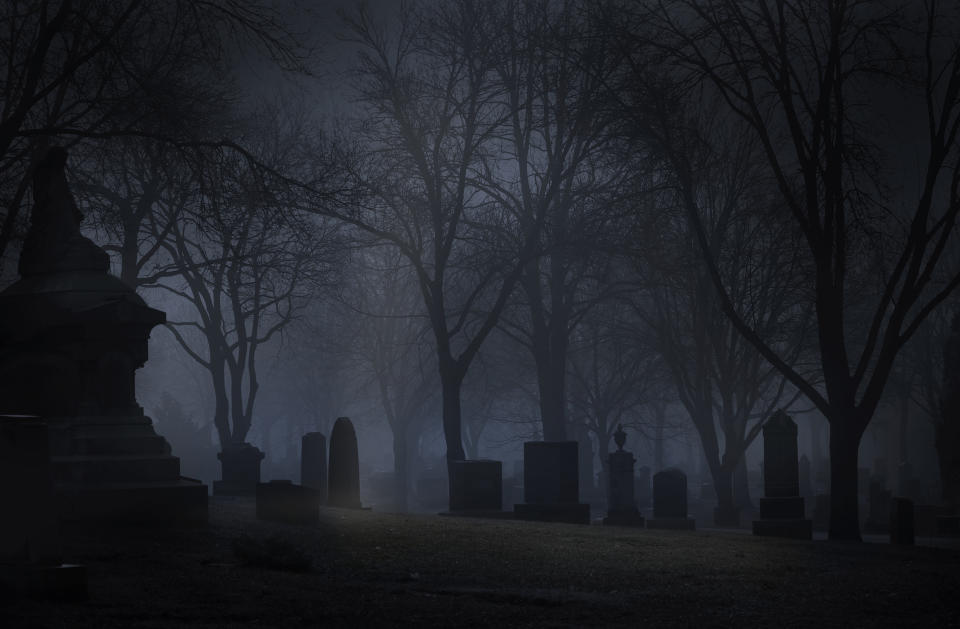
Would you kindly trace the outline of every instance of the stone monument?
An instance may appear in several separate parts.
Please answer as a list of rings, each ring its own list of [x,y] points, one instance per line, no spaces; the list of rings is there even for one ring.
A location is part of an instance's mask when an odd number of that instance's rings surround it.
[[[695,519],[688,517],[687,475],[681,470],[676,468],[670,468],[656,473],[653,477],[653,517],[646,521],[647,528],[666,529],[682,529],[691,530],[695,528]]]
[[[579,503],[578,441],[539,442],[524,442],[524,502],[514,504],[514,517],[518,519],[590,524],[590,504]]]
[[[341,417],[336,420],[331,433],[330,443],[327,504],[333,507],[360,509],[361,505],[359,495],[359,469],[358,448],[355,430],[349,418]]]
[[[61,518],[113,522],[168,523],[206,523],[207,514],[207,487],[180,477],[179,458],[172,456],[168,442],[156,433],[135,398],[134,373],[147,360],[147,342],[151,329],[165,321],[164,313],[147,306],[134,290],[109,273],[109,256],[79,232],[81,215],[70,192],[64,172],[67,155],[65,149],[54,146],[36,160],[33,177],[34,208],[19,263],[21,279],[0,293],[0,413],[40,416],[47,425],[54,490]]]
[[[805,518],[804,499],[800,494],[798,465],[797,424],[781,409],[763,425],[764,453],[764,498],[760,499],[760,520],[753,521],[753,535],[772,536],[802,539],[812,539],[812,521]]]
[[[260,467],[265,454],[254,445],[244,442],[228,443],[223,446],[221,452],[217,453],[217,457],[221,464],[221,480],[213,481],[213,495],[224,496],[248,496],[255,495],[260,479]]]
[[[623,430],[622,425],[618,425],[618,430],[613,434],[618,450],[608,455],[608,486],[607,503],[608,513],[603,521],[603,525],[636,526],[643,527],[644,519],[640,514],[637,507],[634,488],[634,465],[636,461],[631,452],[622,450],[626,440],[626,434]]]

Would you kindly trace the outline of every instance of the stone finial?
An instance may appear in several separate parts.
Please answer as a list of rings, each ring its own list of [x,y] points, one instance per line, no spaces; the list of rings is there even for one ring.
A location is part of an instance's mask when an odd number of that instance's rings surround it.
[[[36,159],[32,180],[34,205],[31,215],[30,225],[20,257],[18,270],[23,277],[67,271],[91,271],[105,273],[109,270],[109,257],[104,251],[80,233],[79,226],[83,218],[70,191],[64,171],[67,157],[67,151],[61,147],[50,147]]]
[[[624,432],[622,424],[618,424],[617,430],[614,434],[614,440],[618,448],[618,451],[622,451],[626,440],[626,433]]]

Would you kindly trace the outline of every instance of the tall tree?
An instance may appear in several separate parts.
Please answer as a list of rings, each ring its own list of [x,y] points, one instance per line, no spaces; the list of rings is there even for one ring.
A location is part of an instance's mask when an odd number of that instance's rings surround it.
[[[957,7],[935,3],[860,3],[838,0],[816,3],[789,0],[744,3],[733,0],[661,2],[643,17],[656,31],[645,42],[662,50],[691,103],[706,91],[717,95],[724,110],[742,121],[761,147],[766,175],[775,183],[784,218],[801,238],[809,274],[802,277],[803,290],[814,306],[822,385],[796,370],[777,347],[766,340],[730,295],[729,279],[714,256],[692,178],[692,167],[678,138],[685,122],[678,118],[661,129],[664,149],[681,184],[684,200],[723,310],[740,333],[804,395],[813,402],[830,423],[831,486],[831,539],[860,539],[857,505],[857,459],[860,440],[880,402],[897,354],[931,312],[960,284],[960,272],[943,264],[943,252],[957,236],[956,222],[960,207],[960,42]],[[923,138],[913,165],[900,160],[900,131]],[[918,173],[917,183],[893,188],[889,175],[902,167]],[[891,109],[875,107],[879,99],[892,103]]]

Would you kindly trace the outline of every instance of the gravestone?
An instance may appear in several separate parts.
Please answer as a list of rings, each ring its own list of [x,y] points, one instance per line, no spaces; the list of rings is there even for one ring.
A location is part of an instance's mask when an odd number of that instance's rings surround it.
[[[764,453],[764,487],[765,497],[760,499],[760,519],[753,522],[753,535],[772,536],[802,539],[812,539],[812,521],[805,518],[804,499],[799,493],[799,484],[797,436],[797,426],[785,412],[780,410],[763,425]]]
[[[671,468],[659,472],[653,475],[653,517],[646,521],[647,528],[668,529],[695,529],[695,520],[688,517],[687,488],[687,476],[681,469]]]
[[[33,178],[34,204],[18,267],[21,279],[0,293],[0,413],[42,416],[47,424],[54,490],[61,518],[116,524],[205,524],[207,519],[207,487],[180,477],[180,463],[135,399],[135,372],[147,361],[147,342],[151,329],[165,321],[165,313],[149,307],[133,289],[109,273],[109,259],[106,253],[79,232],[82,217],[71,194],[64,171],[68,153],[61,147],[48,148],[35,163]]]
[[[613,435],[618,449],[608,455],[608,471],[607,515],[603,520],[603,525],[632,526],[644,526],[644,519],[637,509],[634,486],[634,465],[636,460],[630,452],[622,450],[626,437],[621,424]]]
[[[503,507],[502,482],[502,462],[495,460],[465,460],[463,461],[454,461],[451,466],[450,493],[450,512],[501,512]]]
[[[23,595],[57,599],[81,599],[86,597],[86,571],[84,566],[63,563],[59,526],[50,463],[47,425],[38,418],[30,416],[0,416],[0,495],[3,501],[3,509],[0,518],[0,589]]]
[[[514,517],[518,519],[542,521],[552,521],[588,524],[590,519],[590,504],[579,503],[578,441],[546,442],[524,442],[524,503],[514,504]]]
[[[256,518],[262,520],[274,521],[296,525],[313,525],[319,522],[320,495],[318,491],[308,487],[294,484],[288,480],[273,480],[267,483],[258,483],[256,487]]]
[[[636,479],[637,501],[638,509],[642,512],[650,508],[652,499],[651,476],[651,470],[649,466],[641,466],[638,470]]]
[[[909,545],[913,545],[915,540],[914,531],[914,506],[911,500],[904,498],[897,497],[892,499],[891,503],[890,522],[889,527],[891,544]]]
[[[217,455],[221,465],[221,479],[213,482],[213,494],[220,496],[250,496],[255,494],[260,480],[260,467],[265,454],[251,443],[227,443]]]
[[[327,485],[327,453],[325,436],[319,432],[310,432],[302,436],[301,443],[301,484],[318,492],[318,496],[321,504],[326,503]]]
[[[360,509],[361,505],[359,495],[359,463],[357,442],[355,430],[349,418],[341,417],[336,420],[331,433],[329,459],[327,505],[334,507]]]

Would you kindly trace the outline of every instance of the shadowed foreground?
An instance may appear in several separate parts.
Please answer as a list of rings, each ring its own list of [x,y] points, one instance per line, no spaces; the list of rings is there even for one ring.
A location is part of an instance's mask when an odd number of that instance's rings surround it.
[[[88,565],[90,598],[85,603],[51,603],[28,600],[2,600],[0,624],[5,627],[117,627],[358,625],[531,626],[756,626],[841,626],[946,626],[960,623],[956,597],[960,583],[960,552],[949,549],[791,541],[715,532],[665,532],[606,527],[383,514],[362,511],[324,510],[320,527],[296,527],[255,521],[252,501],[212,501],[208,530],[68,533],[66,560]]]

